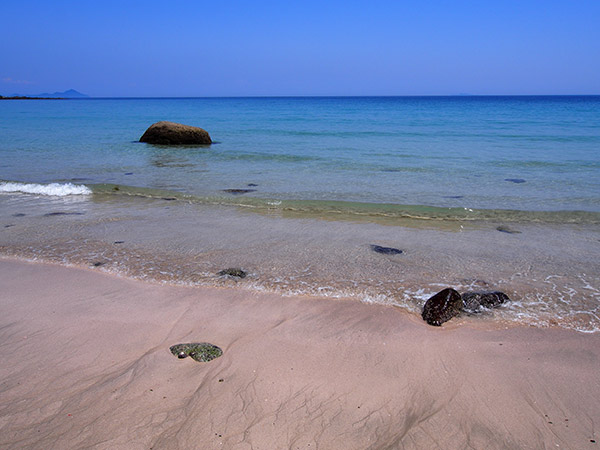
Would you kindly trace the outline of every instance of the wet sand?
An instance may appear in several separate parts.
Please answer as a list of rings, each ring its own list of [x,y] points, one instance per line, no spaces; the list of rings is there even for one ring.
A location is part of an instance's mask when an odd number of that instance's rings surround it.
[[[236,289],[178,287],[140,282],[96,271],[1,258],[0,263],[0,448],[202,449],[332,449],[597,448],[600,388],[600,335],[561,330],[518,327],[505,328],[497,324],[455,321],[436,329],[395,307],[319,298],[288,297]],[[208,341],[223,348],[224,356],[207,363],[177,358],[168,351],[171,344]]]
[[[226,268],[239,266],[249,274],[238,286],[258,291],[289,295],[323,296],[397,306],[418,315],[426,299],[444,287],[451,286],[461,292],[472,290],[500,290],[513,300],[501,308],[480,315],[477,320],[506,320],[522,324],[541,326],[556,325],[585,332],[600,331],[600,233],[597,225],[509,224],[521,233],[512,234],[497,231],[498,223],[441,223],[438,229],[424,220],[409,227],[326,219],[290,218],[263,215],[240,209],[136,197],[40,197],[29,195],[0,195],[0,255],[87,267],[99,267],[104,271],[144,280],[208,287],[229,287],[232,282],[214,275]],[[373,251],[373,245],[402,249],[402,254],[385,255]]]

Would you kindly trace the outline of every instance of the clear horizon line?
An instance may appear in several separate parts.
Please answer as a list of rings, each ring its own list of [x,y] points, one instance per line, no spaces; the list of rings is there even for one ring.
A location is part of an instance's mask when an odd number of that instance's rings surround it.
[[[600,96],[600,93],[594,94],[589,94],[584,94],[433,94],[385,95],[211,95],[189,96],[99,96],[76,97],[72,98],[65,97],[65,99],[74,100],[99,99],[167,99],[222,98],[398,98],[449,97],[591,97]]]

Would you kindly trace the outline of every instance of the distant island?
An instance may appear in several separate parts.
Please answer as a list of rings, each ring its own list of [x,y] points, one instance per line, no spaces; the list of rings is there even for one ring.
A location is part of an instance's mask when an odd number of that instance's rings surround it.
[[[48,93],[44,93],[33,95],[28,95],[14,94],[10,96],[0,96],[0,100],[8,100],[39,99],[70,99],[85,98],[89,98],[89,96],[85,94],[79,92],[73,89],[68,90],[63,92]]]

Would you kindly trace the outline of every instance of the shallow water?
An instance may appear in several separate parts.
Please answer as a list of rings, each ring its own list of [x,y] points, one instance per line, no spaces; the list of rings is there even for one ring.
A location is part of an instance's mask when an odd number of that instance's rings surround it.
[[[465,227],[445,228],[419,227],[419,221],[412,221],[411,227],[382,225],[374,223],[285,217],[277,214],[268,215],[228,206],[214,206],[183,201],[129,196],[116,199],[112,196],[45,197],[20,194],[0,194],[0,254],[85,266],[141,279],[187,285],[230,286],[295,295],[304,294],[356,299],[364,302],[393,305],[418,315],[426,298],[449,285],[463,292],[469,290],[503,290],[513,301],[496,310],[482,312],[476,320],[502,320],[539,326],[555,325],[587,332],[600,331],[600,265],[597,257],[600,246],[600,235],[597,225],[517,224],[514,234],[499,232],[495,222],[474,222]],[[249,274],[245,279],[217,276],[218,271],[231,267],[241,268]],[[372,250],[372,244],[401,249],[402,254],[384,255]]]
[[[243,189],[256,184],[249,197],[272,200],[333,201],[375,205],[384,204],[498,210],[543,211],[600,211],[599,149],[600,145],[600,96],[581,97],[451,97],[140,99],[51,101],[5,101],[0,104],[0,180],[31,183],[68,182],[99,185],[110,184],[169,190],[201,197],[225,197],[223,189]],[[136,142],[151,123],[166,119],[205,127],[217,143],[208,147],[169,148]]]
[[[513,300],[496,311],[484,311],[472,320],[523,323],[538,326],[556,325],[586,332],[600,331],[600,154],[600,97],[476,97],[414,98],[142,99],[0,102],[0,254],[80,265],[143,279],[196,285],[231,286],[284,293],[321,295],[394,305],[418,315],[426,298],[448,285],[462,290],[504,290]],[[160,147],[135,142],[150,123],[165,119],[203,126],[217,143],[209,147]],[[250,274],[242,280],[216,276],[217,271],[238,266]],[[373,251],[371,245],[399,248],[402,254],[382,255]],[[247,193],[226,192],[231,189],[249,189]]]

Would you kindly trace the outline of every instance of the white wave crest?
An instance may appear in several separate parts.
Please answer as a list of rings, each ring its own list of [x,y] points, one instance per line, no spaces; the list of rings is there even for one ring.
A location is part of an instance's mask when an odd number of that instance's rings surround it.
[[[86,185],[75,185],[71,183],[60,184],[60,183],[43,184],[27,183],[5,182],[0,182],[0,192],[9,193],[21,193],[52,196],[62,196],[60,197],[75,195],[89,195],[93,193]]]

